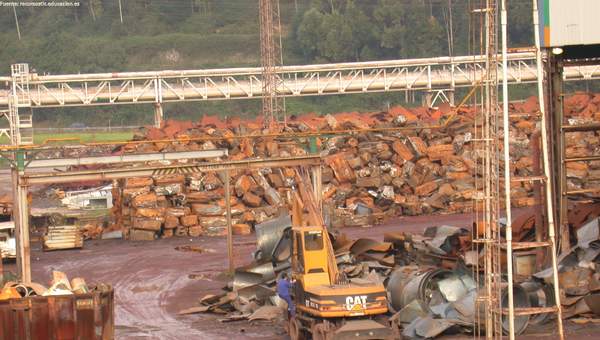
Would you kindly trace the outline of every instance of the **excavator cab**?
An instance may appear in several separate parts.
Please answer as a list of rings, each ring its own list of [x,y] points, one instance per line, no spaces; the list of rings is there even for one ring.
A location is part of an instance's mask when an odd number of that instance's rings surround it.
[[[330,280],[328,266],[328,252],[325,247],[324,232],[320,227],[300,227],[292,229],[292,240],[294,247],[295,256],[292,257],[292,271],[294,279],[302,282],[304,286],[325,285],[330,285]]]

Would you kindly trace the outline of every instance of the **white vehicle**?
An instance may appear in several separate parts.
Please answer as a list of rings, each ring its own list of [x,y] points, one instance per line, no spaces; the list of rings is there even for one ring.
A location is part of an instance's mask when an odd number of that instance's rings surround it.
[[[16,242],[14,233],[15,231],[14,221],[8,221],[6,222],[0,222],[0,252],[1,258],[16,258]]]
[[[87,210],[106,209],[112,208],[112,184],[102,187],[83,190],[66,192],[65,197],[61,200],[62,204],[66,206],[70,209],[83,209]]]

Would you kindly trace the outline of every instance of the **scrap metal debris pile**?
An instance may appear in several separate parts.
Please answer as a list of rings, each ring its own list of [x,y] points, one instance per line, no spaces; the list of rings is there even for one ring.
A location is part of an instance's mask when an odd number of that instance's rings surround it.
[[[38,283],[27,283],[16,281],[7,281],[13,279],[0,274],[0,301],[1,339],[114,339],[114,291],[110,285],[99,283],[95,285],[88,285],[83,278],[77,277],[70,280],[65,273],[53,270],[49,287]]]
[[[569,212],[569,222],[576,236],[568,252],[563,252],[558,258],[559,281],[561,289],[561,302],[564,307],[562,316],[568,318],[577,315],[600,315],[600,207],[600,203],[580,204],[573,206]],[[546,270],[533,275],[537,278],[549,281],[552,275]]]
[[[384,242],[367,239],[350,240],[343,234],[331,235],[339,269],[351,282],[372,281],[383,282],[388,293],[390,323],[408,338],[431,338],[439,335],[473,331],[475,326],[484,328],[485,318],[482,305],[476,306],[477,290],[483,283],[483,266],[476,263],[483,260],[481,251],[473,250],[470,230],[452,226],[428,227],[422,235],[406,233],[389,233],[384,235]],[[237,269],[234,276],[222,293],[203,297],[196,306],[181,311],[180,314],[207,313],[222,314],[221,322],[262,319],[279,320],[284,318],[285,303],[276,296],[275,282],[280,273],[290,271],[290,216],[284,215],[276,220],[257,225],[257,249],[253,256],[253,263]],[[589,317],[595,313],[600,316],[600,234],[598,214],[588,214],[589,221],[577,230],[578,242],[571,252],[560,256],[559,275],[564,318]],[[535,253],[533,262],[528,265],[518,257],[531,254],[524,251],[516,251],[515,262],[520,270],[531,270],[532,274],[515,276],[514,287],[515,307],[552,307],[555,301],[551,283],[551,269],[536,270]],[[515,331],[519,334],[525,331],[529,325],[538,325],[549,321],[552,314],[516,315],[515,320]],[[524,231],[515,237],[520,241],[532,240],[534,214],[531,209],[515,219],[515,225],[522,222]],[[504,287],[503,300],[508,298]]]
[[[215,173],[185,175],[179,174],[157,176],[153,178],[131,178],[121,181],[113,194],[115,198],[113,210],[117,225],[123,226],[124,236],[132,240],[151,240],[157,237],[214,235],[223,235],[227,232],[226,207],[223,182]],[[234,234],[241,235],[249,234],[254,223],[260,223],[276,216],[283,201],[284,190],[275,190],[266,179],[267,176],[274,177],[280,174],[271,172],[249,171],[235,174],[232,187],[234,191],[231,196],[232,229]]]
[[[567,121],[567,125],[579,126],[583,126],[596,123],[600,120],[600,95],[593,95],[585,93],[579,93],[565,98],[564,103],[564,115]],[[567,190],[573,190],[597,188],[600,186],[600,160],[594,160],[590,161],[565,162],[567,181]],[[600,131],[578,131],[565,134],[565,157],[572,158],[591,156],[598,154],[598,145],[600,145]],[[600,192],[586,193],[586,196],[596,197],[600,197]]]
[[[13,205],[12,197],[9,195],[0,195],[0,218],[3,220],[8,220],[11,218]]]
[[[334,226],[362,226],[374,224],[388,217],[420,214],[469,212],[472,208],[477,155],[470,144],[473,127],[481,123],[473,121],[473,108],[464,107],[455,112],[448,107],[432,110],[424,108],[409,109],[394,107],[389,112],[367,113],[342,113],[323,117],[310,114],[292,118],[283,132],[290,135],[284,137],[265,135],[260,121],[242,120],[238,117],[225,120],[205,116],[198,123],[169,121],[161,128],[145,128],[133,138],[138,141],[155,140],[151,143],[130,144],[120,147],[119,152],[156,152],[202,150],[220,148],[228,149],[230,160],[306,155],[312,140],[306,133],[321,132],[317,142],[324,160],[322,180],[325,211]],[[115,194],[114,213],[117,221],[136,238],[147,239],[159,236],[213,234],[221,232],[225,225],[223,181],[213,173],[193,175],[134,179],[121,183],[121,191]],[[257,222],[276,217],[278,208],[286,203],[290,188],[294,185],[293,172],[285,169],[264,169],[260,171],[241,171],[232,174],[231,185],[234,189],[232,201],[234,223],[245,232]],[[537,99],[533,97],[524,102],[511,104],[511,144],[515,148],[512,169],[514,176],[534,175],[535,151],[539,134],[533,114],[538,111]],[[565,100],[565,112],[571,124],[600,118],[600,95],[577,94]],[[582,188],[600,184],[600,161],[572,162],[567,164],[568,188]],[[567,139],[567,155],[588,155],[593,152],[600,141],[600,136],[594,131],[570,133]],[[511,190],[512,204],[517,207],[534,205],[533,186],[532,182],[513,182]],[[175,202],[185,196],[183,203]]]
[[[58,271],[53,271],[49,287],[34,282],[30,283],[24,283],[16,281],[11,281],[5,282],[0,293],[0,300],[17,299],[38,296],[55,296],[79,294],[86,294],[92,292],[104,292],[112,289],[109,285],[103,284],[98,284],[94,286],[88,285],[84,279],[79,277],[69,280],[65,273]]]

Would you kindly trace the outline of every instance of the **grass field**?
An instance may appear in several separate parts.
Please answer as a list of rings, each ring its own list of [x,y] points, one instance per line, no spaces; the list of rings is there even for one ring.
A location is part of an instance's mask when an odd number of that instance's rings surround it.
[[[124,132],[121,131],[117,132],[93,132],[71,133],[40,134],[34,135],[34,144],[42,144],[45,142],[54,142],[51,140],[63,140],[68,139],[68,143],[75,143],[79,142],[83,143],[92,142],[100,142],[123,141],[130,140],[133,136],[133,132]]]
[[[66,143],[71,144],[95,142],[102,142],[125,141],[130,140],[133,136],[133,132],[124,132],[120,131],[118,132],[91,132],[69,133],[42,133],[34,135],[34,144],[38,145],[46,143],[57,144],[64,144]],[[9,144],[9,139],[3,135],[0,139],[0,144]]]

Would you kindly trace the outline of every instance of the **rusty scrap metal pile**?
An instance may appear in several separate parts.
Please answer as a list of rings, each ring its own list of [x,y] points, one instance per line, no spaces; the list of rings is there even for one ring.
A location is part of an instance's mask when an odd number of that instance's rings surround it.
[[[12,214],[13,203],[12,199],[13,198],[8,195],[5,194],[0,196],[0,217],[2,217],[2,219],[6,219],[6,218],[11,216]]]
[[[389,319],[392,327],[398,327],[405,338],[431,338],[439,335],[473,331],[476,324],[483,328],[483,315],[478,315],[476,304],[477,289],[482,284],[483,266],[477,266],[483,255],[471,242],[471,229],[443,225],[427,228],[422,235],[406,233],[386,233],[383,242],[365,238],[351,240],[343,233],[335,232],[331,235],[340,272],[353,282],[370,281],[382,282],[388,291]],[[252,264],[236,269],[233,280],[224,288],[224,293],[203,297],[197,306],[182,310],[180,314],[207,313],[222,314],[221,322],[244,320],[284,320],[285,303],[276,295],[275,282],[281,273],[290,271],[290,215],[284,215],[276,219],[257,225],[257,249],[253,254]],[[594,312],[600,316],[600,251],[599,204],[578,208],[587,211],[586,220],[577,229],[577,244],[570,253],[560,255],[559,274],[564,318],[593,317]],[[529,252],[515,251],[516,277],[514,284],[515,307],[548,307],[554,305],[554,296],[550,279],[551,271],[542,264],[542,270],[536,270],[536,258],[530,259]],[[528,209],[515,218],[514,224],[519,231],[517,241],[533,241],[535,225],[535,209]],[[520,335],[530,324],[541,325],[550,319],[550,314],[515,316],[515,331]],[[503,291],[503,300],[507,298],[507,292]]]
[[[70,280],[65,273],[53,270],[49,287],[36,283],[26,283],[18,281],[8,274],[0,275],[0,285],[4,285],[0,293],[0,338],[7,340],[34,339],[114,339],[114,291],[110,285],[100,283],[93,285],[88,285],[82,277],[76,277]]]
[[[227,225],[225,195],[223,180],[214,173],[184,175],[180,174],[165,175],[143,178],[131,178],[121,181],[113,191],[113,213],[115,224],[121,226],[125,237],[132,240],[151,240],[157,237],[188,236],[197,237],[203,235],[216,236],[225,234]],[[284,169],[281,174],[270,170],[241,172],[235,174],[232,187],[234,191],[231,196],[232,229],[235,235],[245,235],[251,233],[253,224],[263,222],[277,216],[279,207],[284,203],[282,196],[286,194],[285,190],[275,190],[266,178],[283,178],[289,169]],[[284,188],[283,179],[280,187]]]
[[[291,118],[284,132],[285,136],[264,136],[259,118],[255,121],[235,117],[226,120],[205,116],[198,122],[167,121],[162,128],[145,128],[134,137],[135,141],[156,141],[122,145],[115,152],[132,153],[201,150],[219,148],[228,149],[230,160],[306,155],[309,151],[310,137],[307,133],[319,132],[318,142],[324,161],[322,176],[325,211],[334,227],[373,225],[387,218],[404,215],[468,212],[472,210],[472,197],[475,193],[476,153],[469,145],[471,130],[478,123],[473,121],[473,108],[465,107],[454,113],[448,106],[437,109],[392,107],[388,112],[368,113],[344,113],[322,116],[311,114]],[[180,235],[222,234],[226,225],[223,180],[212,173],[191,175],[157,176],[153,178],[128,179],[116,186],[113,214],[117,226],[133,239],[150,239]],[[289,191],[294,184],[291,169],[263,169],[259,171],[236,171],[231,175],[233,218],[237,233],[247,233],[256,224],[278,216],[279,208],[288,204]],[[538,111],[537,100],[533,97],[524,102],[511,104],[511,145],[515,148],[512,171],[515,176],[529,176],[534,174],[535,142],[539,137],[536,123],[524,114]],[[565,113],[573,124],[599,118],[600,95],[577,94],[565,100]],[[567,164],[567,182],[569,190],[597,186],[600,181],[600,161],[572,162]],[[572,155],[593,153],[600,140],[596,132],[576,132],[567,137],[567,153]],[[534,185],[528,182],[514,182],[510,190],[514,207],[534,205]],[[420,126],[438,127],[434,128],[416,128]]]
[[[87,294],[94,291],[101,292],[108,291],[113,288],[105,284],[100,284],[93,286],[89,286],[83,278],[77,277],[70,280],[65,273],[58,271],[53,271],[49,287],[34,282],[30,283],[17,282],[16,278],[10,277],[6,274],[0,277],[0,283],[3,283],[3,287],[0,291],[0,301],[4,300],[17,299],[39,296],[60,296],[78,294]]]

